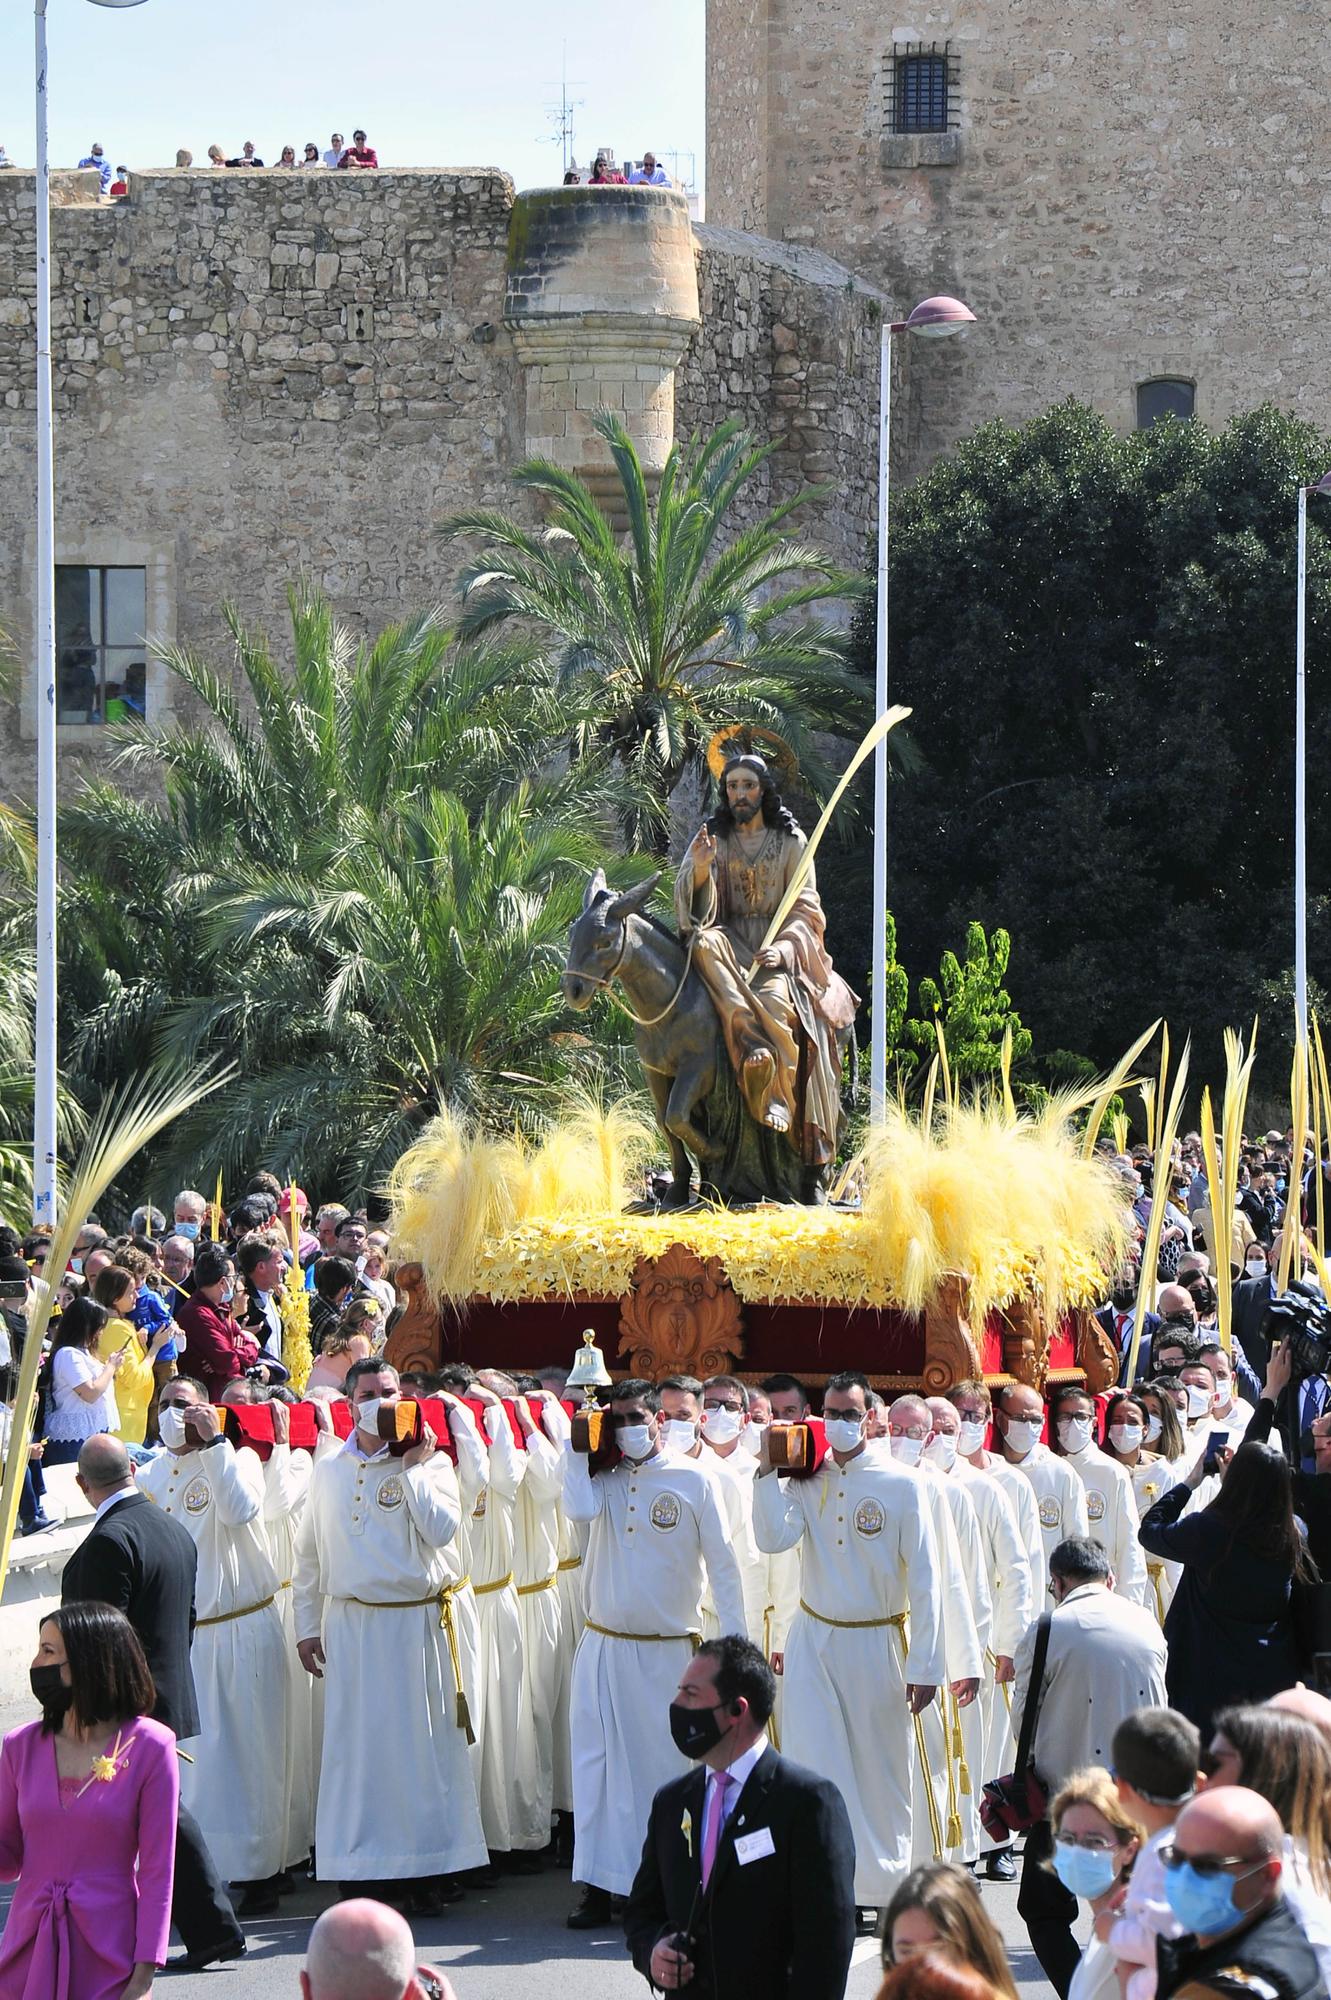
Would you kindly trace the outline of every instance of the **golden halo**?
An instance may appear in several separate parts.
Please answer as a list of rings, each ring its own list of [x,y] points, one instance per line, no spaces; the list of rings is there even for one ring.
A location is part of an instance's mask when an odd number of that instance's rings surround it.
[[[798,760],[788,743],[777,733],[764,727],[747,723],[728,725],[715,733],[707,745],[706,758],[710,774],[719,784],[727,761],[742,754],[758,754],[771,767],[781,790],[794,790],[799,780]]]

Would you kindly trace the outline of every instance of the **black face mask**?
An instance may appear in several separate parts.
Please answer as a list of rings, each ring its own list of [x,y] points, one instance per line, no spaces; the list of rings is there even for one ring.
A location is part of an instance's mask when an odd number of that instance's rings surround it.
[[[30,1666],[29,1675],[33,1696],[44,1711],[54,1711],[63,1714],[68,1708],[72,1699],[72,1688],[61,1679],[62,1670],[60,1666],[47,1664]]]
[[[695,1760],[704,1756],[720,1742],[724,1733],[719,1725],[718,1716],[724,1711],[720,1705],[705,1709],[698,1709],[672,1702],[669,1712],[670,1731],[676,1747],[683,1755]]]

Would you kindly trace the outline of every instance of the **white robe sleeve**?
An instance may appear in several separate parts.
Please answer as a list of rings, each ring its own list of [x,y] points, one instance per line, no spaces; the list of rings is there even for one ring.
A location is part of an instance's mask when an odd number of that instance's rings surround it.
[[[313,1468],[313,1461],[309,1452],[303,1449],[293,1450],[289,1444],[275,1444],[264,1468],[265,1499],[264,1520],[270,1521],[283,1519],[301,1507],[307,1495]]]
[[[748,1631],[743,1583],[739,1561],[734,1550],[720,1500],[713,1481],[708,1480],[699,1515],[699,1534],[717,1618],[722,1633],[746,1636]]]
[[[899,1527],[899,1549],[905,1571],[909,1614],[909,1646],[904,1676],[908,1684],[937,1687],[947,1680],[947,1671],[937,1544],[931,1525],[927,1496],[912,1485],[913,1506],[902,1510]]]
[[[297,1532],[293,1581],[293,1617],[295,1634],[298,1641],[319,1637],[321,1632],[324,1596],[320,1571],[315,1516],[315,1507],[312,1503],[306,1509]]]
[[[1006,1493],[995,1480],[994,1491],[998,1504],[990,1508],[991,1545],[995,1556],[994,1579],[994,1615],[992,1649],[997,1657],[1014,1657],[1018,1646],[1034,1615],[1034,1588],[1029,1554],[1020,1536],[1015,1515]]]
[[[526,1472],[526,1453],[518,1448],[506,1413],[501,1404],[491,1404],[484,1407],[484,1426],[489,1445],[489,1484],[499,1499],[512,1501],[516,1498]]]
[[[796,1481],[790,1480],[783,1484],[778,1475],[774,1472],[755,1477],[753,1517],[755,1539],[759,1550],[770,1555],[795,1548],[804,1533],[804,1515]]]
[[[1137,1604],[1153,1610],[1153,1598],[1143,1550],[1138,1540],[1138,1520],[1134,1496],[1130,1480],[1115,1481],[1110,1503],[1113,1509],[1114,1521],[1103,1524],[1109,1532],[1109,1548],[1115,1569],[1115,1593]]]
[[[461,1505],[457,1478],[446,1455],[437,1451],[429,1461],[404,1469],[404,1483],[408,1507],[414,1528],[428,1548],[443,1548],[454,1540],[461,1520]]]
[[[602,1508],[603,1490],[597,1477],[591,1473],[588,1455],[575,1451],[571,1444],[565,1446],[563,1504],[566,1519],[571,1522],[590,1522],[596,1519]]]
[[[563,1454],[541,1430],[534,1430],[526,1439],[526,1485],[529,1492],[539,1504],[559,1500],[563,1489]]]
[[[264,1504],[264,1470],[256,1453],[249,1450],[236,1451],[228,1439],[223,1439],[221,1443],[206,1447],[210,1459],[209,1472],[219,1521],[230,1527],[244,1526],[262,1515]]]
[[[460,1404],[448,1403],[447,1407],[450,1432],[457,1452],[457,1476],[463,1509],[469,1515],[473,1512],[479,1494],[488,1487],[490,1470],[488,1453],[470,1411]]]
[[[561,1402],[551,1398],[540,1403],[540,1420],[546,1435],[556,1446],[562,1448],[571,1436],[571,1421]]]

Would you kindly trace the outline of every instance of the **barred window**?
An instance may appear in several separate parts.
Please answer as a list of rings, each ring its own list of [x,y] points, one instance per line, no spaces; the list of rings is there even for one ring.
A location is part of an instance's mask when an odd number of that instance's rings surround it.
[[[955,125],[956,65],[948,44],[898,45],[894,48],[891,77],[890,129],[897,134],[945,132]]]
[[[1195,412],[1195,384],[1182,378],[1159,378],[1139,383],[1136,393],[1136,428],[1147,428],[1170,415],[1183,420],[1192,418]]]

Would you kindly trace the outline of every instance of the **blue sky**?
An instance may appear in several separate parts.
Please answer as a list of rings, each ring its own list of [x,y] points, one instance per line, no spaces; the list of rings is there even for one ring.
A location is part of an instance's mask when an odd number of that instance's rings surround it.
[[[96,136],[114,163],[170,166],[180,145],[202,160],[214,139],[230,156],[248,137],[271,163],[284,143],[328,145],[330,132],[364,125],[384,165],[498,165],[521,187],[560,179],[559,145],[546,143],[566,46],[577,158],[585,163],[603,143],[619,154],[694,152],[699,180],[703,169],[703,0],[673,6],[510,0],[504,8],[436,0],[153,0],[122,12],[71,0],[48,0],[52,163],[73,165]],[[24,0],[0,3],[0,141],[16,165],[32,165],[33,15]]]

